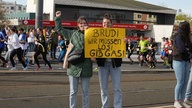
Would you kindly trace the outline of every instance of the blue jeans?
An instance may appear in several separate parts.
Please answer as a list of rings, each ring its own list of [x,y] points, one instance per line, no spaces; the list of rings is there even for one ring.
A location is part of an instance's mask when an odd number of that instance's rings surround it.
[[[191,69],[188,82],[187,88],[185,96],[186,99],[190,100],[192,93],[192,67],[191,65]]]
[[[58,60],[59,62],[63,62],[65,60],[63,60],[66,53],[66,50],[61,50],[59,53]]]
[[[101,94],[102,108],[109,108],[109,98],[108,83],[109,75],[111,75],[112,85],[113,85],[114,99],[114,104],[113,102],[114,108],[122,108],[122,99],[121,84],[120,85],[121,79],[121,69],[120,67],[114,68],[112,67],[112,63],[110,62],[106,62],[104,67],[98,67],[99,71],[98,70],[98,75],[100,83]]]
[[[173,60],[173,67],[175,74],[177,82],[175,89],[175,100],[180,101],[178,100],[182,101],[184,100],[187,86],[189,76],[190,70],[190,63],[187,61],[179,61]]]
[[[28,48],[29,52],[33,52],[35,47],[35,44],[32,42],[30,42]]]
[[[76,108],[76,101],[78,90],[79,79],[81,79],[82,93],[82,108],[89,108],[89,92],[90,78],[92,77],[77,77],[69,76],[70,88],[70,98],[69,96],[70,102],[70,108]]]

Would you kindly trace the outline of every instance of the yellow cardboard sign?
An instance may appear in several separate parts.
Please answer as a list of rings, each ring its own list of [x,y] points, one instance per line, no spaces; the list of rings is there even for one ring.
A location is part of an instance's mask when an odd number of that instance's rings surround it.
[[[125,58],[126,56],[126,45],[124,41],[125,35],[126,37],[125,30],[126,29],[120,28],[90,28],[85,31],[84,43],[85,53],[85,58],[95,57],[96,58]]]

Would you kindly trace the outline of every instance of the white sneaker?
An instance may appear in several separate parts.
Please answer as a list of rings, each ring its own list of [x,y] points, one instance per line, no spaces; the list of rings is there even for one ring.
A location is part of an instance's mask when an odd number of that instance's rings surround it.
[[[185,108],[181,102],[175,101],[174,103],[174,107],[177,108]]]
[[[184,102],[182,103],[185,108],[192,108],[192,106],[191,106],[188,104]]]
[[[16,67],[13,67],[9,70],[16,70]]]
[[[184,102],[189,105],[191,105],[191,104],[190,100],[186,99],[185,98]]]
[[[9,63],[7,63],[6,68],[9,68],[10,67]]]
[[[24,71],[28,69],[28,67],[26,67],[22,69],[24,70]]]

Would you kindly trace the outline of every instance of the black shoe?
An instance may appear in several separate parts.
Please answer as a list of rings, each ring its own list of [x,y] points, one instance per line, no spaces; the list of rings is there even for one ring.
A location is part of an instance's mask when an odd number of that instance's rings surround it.
[[[131,61],[130,64],[133,64],[135,62]]]

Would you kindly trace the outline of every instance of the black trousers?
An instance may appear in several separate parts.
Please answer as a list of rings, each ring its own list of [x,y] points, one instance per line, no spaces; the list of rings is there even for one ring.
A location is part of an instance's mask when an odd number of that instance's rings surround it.
[[[51,58],[54,58],[55,60],[56,56],[57,45],[53,44],[51,44]]]
[[[3,63],[7,63],[7,62],[4,57],[1,56],[2,52],[3,52],[4,48],[0,48],[0,59]]]
[[[17,56],[19,60],[22,64],[25,69],[26,66],[25,61],[24,61],[22,53],[22,49],[20,48],[16,49],[15,49],[11,52],[10,56],[10,60],[13,67],[15,67],[15,64],[14,59],[13,59],[16,54],[17,54]]]
[[[52,68],[51,65],[47,59],[46,54],[46,52],[38,51],[36,51],[34,55],[34,59],[37,64],[38,67],[40,67],[39,60],[38,62],[38,57],[41,53],[44,61],[45,62],[48,64],[49,68]]]

